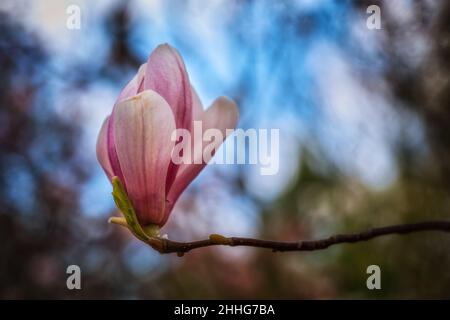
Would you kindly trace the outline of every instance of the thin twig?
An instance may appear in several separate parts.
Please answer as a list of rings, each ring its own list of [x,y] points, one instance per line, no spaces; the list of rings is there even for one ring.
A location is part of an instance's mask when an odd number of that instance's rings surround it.
[[[322,250],[336,244],[362,242],[381,236],[395,234],[406,234],[424,231],[431,231],[450,232],[450,221],[430,221],[418,223],[395,225],[370,229],[364,232],[349,234],[341,234],[318,240],[307,240],[295,242],[289,242],[265,240],[239,237],[225,237],[221,235],[215,234],[210,235],[209,239],[190,242],[180,242],[159,238],[152,238],[152,240],[146,242],[161,253],[177,253],[180,257],[185,253],[198,248],[220,245],[233,246],[246,246],[270,249],[275,252],[278,251],[282,252],[287,251],[309,251]]]

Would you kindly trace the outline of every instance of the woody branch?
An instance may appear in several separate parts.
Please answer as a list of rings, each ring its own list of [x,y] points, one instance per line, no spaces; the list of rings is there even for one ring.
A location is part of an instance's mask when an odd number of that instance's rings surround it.
[[[377,237],[396,234],[401,235],[426,231],[443,232],[450,233],[450,221],[428,221],[418,223],[394,225],[370,229],[359,233],[341,234],[331,236],[327,238],[315,240],[306,240],[291,242],[277,241],[237,237],[227,237],[217,234],[213,234],[207,239],[190,242],[179,242],[171,240],[159,238],[154,238],[144,241],[162,254],[169,253],[176,253],[180,256],[189,251],[200,248],[220,245],[229,246],[243,246],[270,249],[275,252],[296,251],[311,251],[322,250],[334,245],[348,243],[355,243],[370,240]]]

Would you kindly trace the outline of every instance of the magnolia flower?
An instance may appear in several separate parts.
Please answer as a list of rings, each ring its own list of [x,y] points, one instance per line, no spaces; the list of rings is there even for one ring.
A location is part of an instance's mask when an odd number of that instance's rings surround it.
[[[147,62],[140,67],[138,72],[121,92],[113,108],[111,115],[106,118],[99,133],[97,144],[97,158],[111,182],[114,177],[119,178],[135,211],[139,223],[142,227],[153,226],[161,227],[166,223],[175,204],[180,195],[205,166],[205,161],[198,164],[176,164],[170,159],[176,142],[171,140],[171,136],[176,129],[191,130],[194,121],[201,121],[204,129],[214,128],[222,131],[224,139],[226,138],[226,129],[234,129],[238,118],[238,111],[234,102],[224,97],[218,97],[208,109],[204,111],[200,100],[191,84],[182,59],[177,50],[165,43],[157,47],[150,55]],[[223,141],[214,141],[219,147]],[[193,154],[197,158],[202,156]]]

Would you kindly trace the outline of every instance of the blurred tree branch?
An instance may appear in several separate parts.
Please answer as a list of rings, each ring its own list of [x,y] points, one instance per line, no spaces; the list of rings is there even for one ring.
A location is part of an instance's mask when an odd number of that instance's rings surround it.
[[[190,242],[179,242],[161,238],[152,238],[145,242],[161,253],[177,253],[180,257],[185,253],[198,248],[220,245],[231,246],[244,246],[271,249],[275,252],[294,251],[311,251],[322,250],[334,245],[346,243],[353,243],[365,241],[382,236],[396,234],[400,235],[426,231],[450,232],[450,221],[429,221],[420,223],[406,224],[402,224],[383,227],[370,229],[359,233],[345,234],[340,234],[317,240],[307,240],[295,242],[289,242],[265,240],[249,238],[235,237],[226,237],[221,235],[215,234],[210,235],[209,239]]]

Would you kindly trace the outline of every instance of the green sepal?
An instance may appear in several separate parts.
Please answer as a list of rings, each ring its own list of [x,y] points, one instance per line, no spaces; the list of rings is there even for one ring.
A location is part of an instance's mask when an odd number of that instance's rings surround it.
[[[155,237],[159,236],[159,230],[158,226],[146,226],[147,234],[143,229],[139,223],[134,209],[130,200],[119,178],[116,176],[112,178],[113,190],[112,194],[116,205],[121,212],[124,216],[129,228],[136,237],[143,241],[148,241],[151,237]]]

